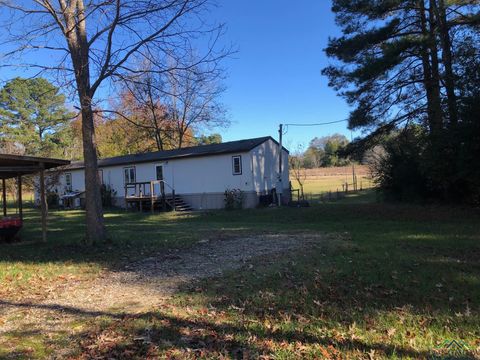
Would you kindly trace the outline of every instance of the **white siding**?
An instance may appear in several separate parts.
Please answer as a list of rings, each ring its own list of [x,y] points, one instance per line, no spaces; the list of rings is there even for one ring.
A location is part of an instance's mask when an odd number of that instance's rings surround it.
[[[177,193],[182,194],[208,193],[223,192],[227,189],[231,189],[235,188],[244,191],[253,191],[251,162],[249,153],[243,153],[201,157],[195,157],[184,159],[178,159],[169,161],[164,167],[164,176],[165,180],[174,187]],[[240,154],[242,161],[242,175],[233,175],[232,161],[232,157]]]
[[[156,165],[163,165],[163,176],[165,181],[174,188],[177,194],[222,193],[227,189],[239,189],[243,191],[254,191],[252,180],[251,153],[243,153],[169,160],[163,162],[141,163],[101,168],[103,172],[103,181],[114,189],[119,197],[124,197],[124,168],[133,166],[136,170],[136,182],[148,182],[156,179]],[[72,189],[81,191],[85,190],[84,177],[84,169],[67,171],[72,174]],[[233,175],[232,162],[232,157],[240,154],[242,161],[242,175]],[[61,194],[65,193],[65,175],[61,175],[61,183],[57,190]]]
[[[59,178],[60,183],[57,187],[57,193],[61,194],[65,193],[66,181],[66,175],[64,175],[68,173],[71,174],[71,186],[73,191],[83,191],[85,187],[84,172],[83,170],[67,170],[69,171],[65,171],[65,173],[61,174],[60,179]]]
[[[252,156],[253,176],[254,188],[257,193],[265,193],[272,189],[277,187],[279,166],[278,165],[278,146],[273,140],[269,140],[251,150]],[[288,153],[287,151],[283,150],[282,157],[282,185],[284,189],[289,188],[289,176]]]

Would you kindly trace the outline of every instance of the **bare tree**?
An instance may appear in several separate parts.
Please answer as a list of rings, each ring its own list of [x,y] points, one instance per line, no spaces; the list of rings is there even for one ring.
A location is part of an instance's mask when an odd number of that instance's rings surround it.
[[[304,186],[307,176],[305,167],[303,166],[304,158],[303,147],[302,145],[298,145],[296,152],[289,157],[289,163],[290,171],[293,177],[297,182],[300,188],[300,198],[304,200]]]
[[[181,148],[185,139],[185,135],[190,131],[205,128],[223,127],[228,126],[229,122],[225,108],[219,100],[220,96],[225,89],[220,82],[222,74],[215,70],[211,71],[203,69],[198,65],[191,71],[178,71],[167,74],[166,84],[166,88],[169,95],[164,101],[177,129],[177,134],[178,148]]]
[[[63,77],[66,85],[71,85],[76,95],[82,117],[82,132],[85,169],[86,209],[86,241],[90,243],[106,240],[100,191],[93,114],[93,109],[101,107],[98,93],[104,91],[115,78],[128,76],[136,71],[133,65],[155,55],[162,67],[166,62],[160,57],[182,59],[182,52],[189,53],[193,47],[191,42],[203,35],[210,35],[214,40],[210,42],[204,58],[214,57],[215,40],[223,32],[221,25],[205,28],[204,16],[210,5],[209,0],[6,0],[0,0],[0,10],[11,13],[3,16],[6,22],[3,26],[5,39],[3,43],[10,51],[2,56],[10,61],[0,66],[15,66],[38,70],[38,74],[49,72]],[[170,68],[184,70],[183,63],[174,60]],[[35,57],[24,55],[32,51],[37,51]],[[160,71],[167,71],[159,66]]]
[[[153,150],[161,151],[173,148],[172,140],[172,134],[174,127],[168,116],[166,108],[162,104],[156,95],[154,89],[150,85],[150,81],[143,85],[135,84],[135,86],[128,85],[126,90],[120,94],[120,101],[112,111],[116,118],[112,121],[120,122],[125,119],[129,125],[143,135],[143,142],[147,139],[153,140],[154,144]]]
[[[156,150],[161,151],[171,149],[176,147],[175,137],[176,127],[172,118],[169,114],[167,107],[162,103],[165,96],[163,88],[162,76],[151,71],[151,69],[148,65],[144,65],[141,76],[135,75],[134,77],[124,79],[120,84],[122,89],[119,101],[111,111],[117,118],[116,121],[121,120],[125,120],[136,128],[154,142]]]
[[[168,148],[182,148],[194,132],[203,129],[209,129],[228,126],[229,120],[226,114],[226,110],[219,98],[226,88],[221,84],[225,74],[224,69],[220,66],[222,61],[231,52],[225,51],[207,59],[193,55],[193,51],[181,59],[182,67],[177,66],[173,70],[171,66],[166,66],[171,71],[163,71],[164,67],[158,68],[159,64],[153,60],[149,62],[144,62],[134,74],[123,79],[120,86],[127,91],[123,93],[136,105],[137,110],[132,114],[127,107],[117,107],[116,114],[126,119],[135,125],[148,131],[155,140],[159,151]],[[166,63],[171,63],[173,58],[169,58]]]

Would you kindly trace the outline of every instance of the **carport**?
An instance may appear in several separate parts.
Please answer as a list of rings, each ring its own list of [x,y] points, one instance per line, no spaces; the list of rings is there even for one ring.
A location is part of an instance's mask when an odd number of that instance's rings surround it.
[[[0,236],[9,236],[16,233],[23,225],[22,183],[22,177],[26,175],[39,174],[39,186],[41,214],[42,232],[42,240],[47,241],[47,221],[48,211],[45,187],[45,171],[54,168],[64,166],[70,164],[70,161],[58,159],[46,158],[18,155],[4,154],[0,154],[0,178],[2,182],[2,195],[3,217],[0,221]],[[6,179],[16,179],[17,183],[17,203],[18,215],[9,217],[7,211],[7,202]]]

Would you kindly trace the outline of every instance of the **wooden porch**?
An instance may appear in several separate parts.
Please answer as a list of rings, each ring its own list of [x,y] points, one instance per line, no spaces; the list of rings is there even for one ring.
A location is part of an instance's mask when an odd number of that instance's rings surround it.
[[[125,204],[127,209],[134,209],[140,211],[150,210],[151,212],[158,211],[192,211],[191,207],[182,200],[182,198],[175,193],[175,189],[163,180],[153,180],[155,181],[143,182],[137,182],[125,184]]]

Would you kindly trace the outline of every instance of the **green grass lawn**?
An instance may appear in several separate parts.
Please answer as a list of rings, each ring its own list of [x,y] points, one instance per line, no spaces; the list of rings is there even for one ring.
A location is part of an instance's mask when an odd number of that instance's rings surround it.
[[[297,358],[344,359],[429,359],[446,348],[445,341],[462,341],[468,349],[467,355],[452,354],[453,359],[480,357],[480,215],[477,210],[445,207],[375,203],[371,192],[359,196],[352,195],[341,201],[304,208],[263,209],[226,212],[222,211],[186,214],[140,214],[110,211],[105,220],[114,245],[99,245],[89,249],[80,245],[83,234],[83,212],[51,212],[49,243],[43,244],[29,242],[39,239],[38,214],[30,209],[27,214],[27,226],[22,235],[26,243],[0,246],[0,298],[27,298],[37,292],[42,297],[42,282],[67,281],[69,277],[93,278],[105,268],[115,268],[122,263],[168,247],[183,247],[203,238],[224,237],[268,232],[281,233],[321,232],[330,235],[330,241],[316,248],[263,259],[238,270],[184,289],[164,306],[146,313],[126,315],[120,318],[107,315],[89,320],[78,338],[69,340],[69,344],[78,344],[78,358],[223,358],[258,358],[293,359]],[[44,341],[39,337],[27,357],[41,357],[48,353],[47,347],[65,346],[62,339]],[[31,346],[29,338],[11,335],[11,342],[19,348]],[[150,343],[134,341],[147,330],[152,338]],[[0,359],[12,352],[0,346]],[[105,345],[104,337],[116,339]]]

